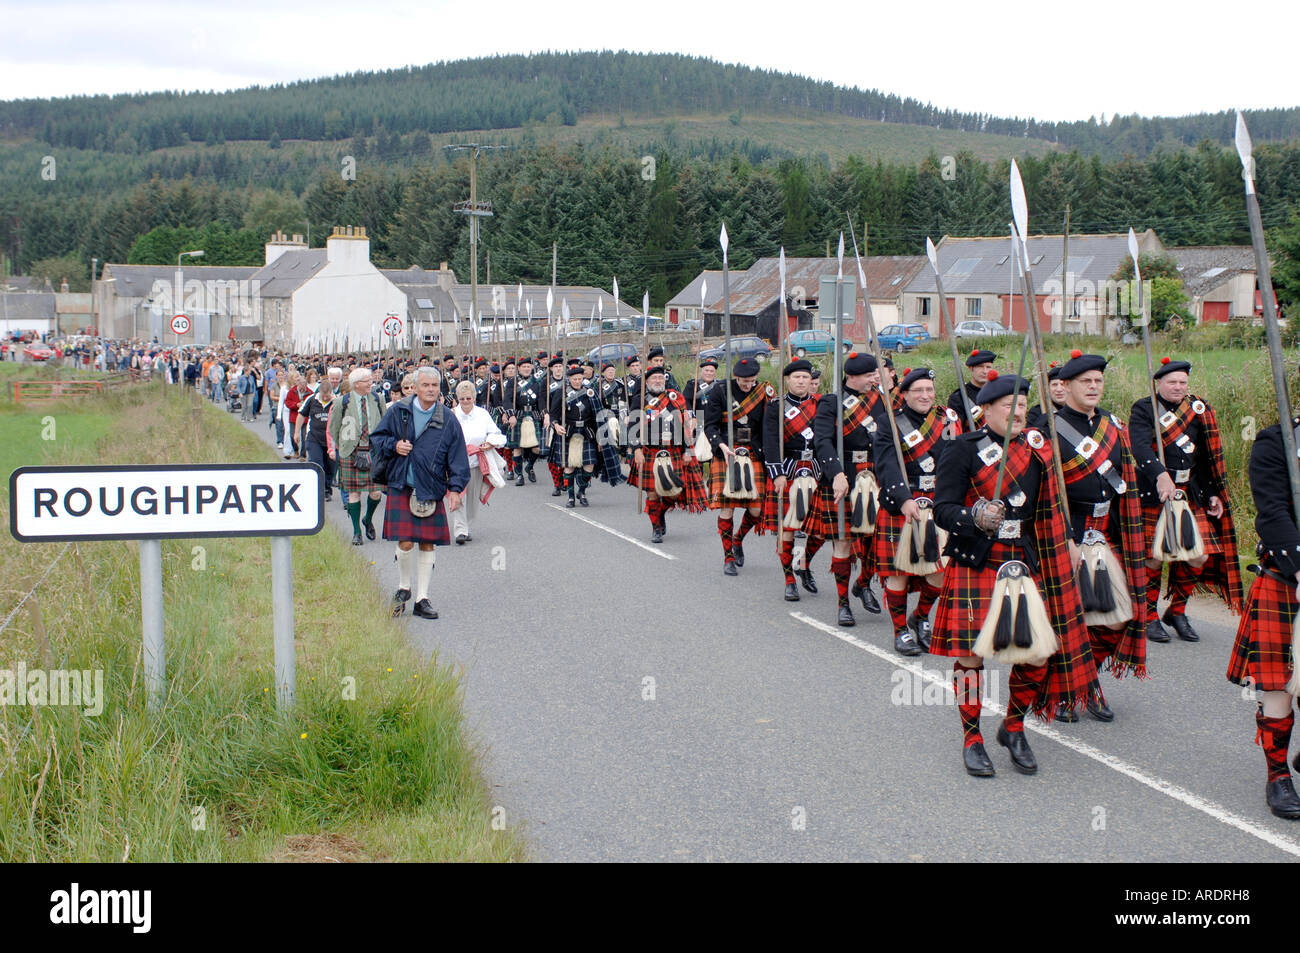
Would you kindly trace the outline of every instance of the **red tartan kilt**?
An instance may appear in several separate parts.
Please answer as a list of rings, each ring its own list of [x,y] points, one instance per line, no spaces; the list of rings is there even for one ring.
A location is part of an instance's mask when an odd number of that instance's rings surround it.
[[[340,488],[345,493],[366,494],[379,491],[384,488],[369,479],[370,471],[359,471],[354,464],[354,455],[339,460]]]
[[[708,463],[707,491],[709,509],[736,508],[745,508],[764,503],[768,490],[768,483],[765,466],[760,462],[754,461],[753,469],[758,498],[750,500],[739,500],[728,497],[723,493],[726,471],[726,459],[720,454]]]
[[[392,541],[407,541],[445,545],[451,543],[445,504],[439,500],[435,513],[429,517],[417,518],[412,515],[409,506],[409,489],[404,489],[400,492],[388,491],[385,508],[383,538]]]
[[[881,506],[878,512],[875,534],[869,539],[879,575],[882,579],[891,577],[912,578],[911,574],[901,572],[894,567],[893,562],[899,540],[902,534],[906,519],[901,515],[896,516]]]
[[[1249,685],[1261,691],[1284,691],[1294,668],[1291,647],[1294,623],[1298,608],[1294,588],[1262,574],[1253,583],[1240,621],[1227,672],[1227,679],[1240,685]]]
[[[1214,521],[1210,520],[1204,508],[1189,498],[1188,503],[1195,518],[1203,541],[1206,554],[1224,553],[1223,545]],[[1151,543],[1154,539],[1156,524],[1162,509],[1162,505],[1151,506],[1143,505],[1143,529],[1147,547],[1144,558],[1150,558]]]
[[[662,500],[669,507],[680,507],[692,512],[699,512],[707,508],[708,500],[699,463],[693,456],[689,461],[685,460],[683,448],[675,446],[645,448],[643,455],[643,464],[638,468],[634,463],[630,468],[628,479],[629,484],[654,493],[653,459],[661,449],[670,452],[673,466],[684,484],[684,489],[676,498]]]
[[[932,629],[931,654],[943,656],[973,655],[973,646],[987,615],[998,569],[1008,560],[1017,558],[1019,548],[1003,542],[995,542],[983,568],[975,569],[950,561],[945,571],[945,579]],[[1034,580],[1042,593],[1041,575],[1034,575]],[[899,575],[890,565],[890,575]],[[881,576],[886,575],[881,562]]]

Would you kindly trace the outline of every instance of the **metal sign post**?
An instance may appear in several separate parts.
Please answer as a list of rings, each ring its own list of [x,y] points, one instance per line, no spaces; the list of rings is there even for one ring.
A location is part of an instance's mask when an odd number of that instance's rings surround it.
[[[277,708],[286,712],[295,702],[294,616],[292,582],[292,536],[317,534],[324,525],[323,472],[316,464],[209,464],[172,466],[21,467],[10,474],[10,533],[20,542],[136,539],[140,546],[142,649],[149,711],[158,711],[166,694],[166,659],[162,586],[161,539],[271,536],[274,650]]]

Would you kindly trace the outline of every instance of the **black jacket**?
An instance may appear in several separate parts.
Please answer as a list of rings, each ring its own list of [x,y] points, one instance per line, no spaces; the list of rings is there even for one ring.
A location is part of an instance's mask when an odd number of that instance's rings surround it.
[[[836,400],[862,399],[862,395],[846,386],[841,395],[828,394],[819,401],[817,414],[814,423],[814,435],[816,455],[827,483],[843,472],[852,480],[864,465],[870,464],[874,467],[875,434],[883,430],[888,435],[889,422],[883,398],[877,400],[872,412],[864,421],[843,438],[843,459],[838,455],[836,434],[838,426]],[[854,455],[866,453],[866,460],[854,461]],[[893,453],[892,444],[888,451]]]
[[[1266,566],[1290,577],[1300,570],[1300,534],[1291,500],[1291,492],[1280,425],[1272,425],[1258,434],[1251,450],[1248,468],[1251,490],[1257,510],[1255,525],[1259,538],[1259,552]]]
[[[1190,482],[1178,486],[1193,500],[1203,507],[1208,506],[1210,495],[1221,495],[1223,487],[1214,479],[1210,452],[1204,441],[1204,428],[1197,416],[1184,431],[1195,448],[1190,455],[1171,442],[1164,444],[1166,465],[1162,467],[1153,444],[1153,422],[1150,398],[1142,398],[1132,405],[1129,422],[1130,437],[1138,475],[1139,494],[1144,504],[1153,504],[1159,500],[1156,491],[1156,479],[1161,473],[1185,469],[1190,470]],[[1158,398],[1161,414],[1178,406]],[[1187,399],[1194,402],[1199,399],[1189,393]]]
[[[751,458],[759,462],[764,461],[765,437],[765,414],[767,405],[776,401],[763,399],[753,412],[733,420],[733,438],[738,446],[748,446],[751,451]],[[720,453],[720,445],[727,442],[727,423],[723,397],[725,382],[720,382],[712,388],[712,399],[702,405],[701,415],[705,434],[715,454]],[[732,378],[731,385],[733,408],[750,395],[741,391],[736,380]],[[767,389],[767,385],[758,380],[754,387]]]

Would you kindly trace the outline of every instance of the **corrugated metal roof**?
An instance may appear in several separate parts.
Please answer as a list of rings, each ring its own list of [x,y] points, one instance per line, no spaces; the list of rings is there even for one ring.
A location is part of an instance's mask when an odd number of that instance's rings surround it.
[[[732,277],[731,298],[732,315],[756,315],[776,302],[780,292],[779,258],[758,259],[747,271]],[[920,268],[924,260],[923,256],[874,256],[863,260],[863,268],[872,301],[896,300]],[[786,258],[786,295],[798,295],[797,288],[803,288],[802,297],[812,306],[819,296],[821,277],[834,278],[838,269],[837,258]],[[716,296],[712,280],[709,285],[711,303],[706,307],[706,313],[715,314],[723,312],[720,279]],[[856,262],[846,255],[844,266],[845,279],[857,283]]]
[[[1006,294],[1009,286],[1011,241],[1009,237],[945,238],[937,246],[938,265],[946,295],[977,294]],[[1128,257],[1127,232],[1096,235],[1071,235],[1069,239],[1069,269],[1075,283],[1088,280],[1096,286],[1107,280]],[[1044,284],[1054,278],[1059,292],[1063,245],[1061,235],[1030,236],[1028,243],[1036,294],[1045,294]],[[905,293],[932,294],[937,290],[932,270],[927,266],[910,280],[905,289]],[[1143,253],[1164,250],[1154,232],[1149,230],[1140,235],[1140,246]]]
[[[1190,296],[1202,296],[1245,272],[1255,274],[1257,267],[1252,246],[1190,246],[1169,249],[1168,253],[1177,262],[1186,294]]]

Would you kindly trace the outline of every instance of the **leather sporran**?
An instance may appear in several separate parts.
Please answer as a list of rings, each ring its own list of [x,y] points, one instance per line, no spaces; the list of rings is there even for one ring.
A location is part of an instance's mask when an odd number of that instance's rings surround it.
[[[353,455],[353,465],[358,471],[368,473],[371,468],[371,457],[369,448],[363,449],[358,448]]]
[[[437,501],[422,501],[417,498],[416,492],[413,488],[410,493],[409,504],[409,508],[413,516],[421,519],[430,517],[437,511]]]

